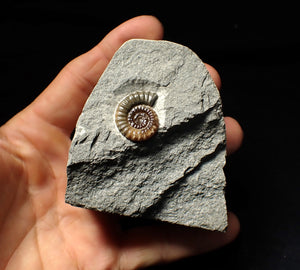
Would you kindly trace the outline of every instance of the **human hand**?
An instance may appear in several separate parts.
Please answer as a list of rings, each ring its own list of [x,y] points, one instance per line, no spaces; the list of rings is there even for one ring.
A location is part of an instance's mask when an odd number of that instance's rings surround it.
[[[122,231],[117,217],[80,208],[73,207],[65,203],[64,199],[66,187],[66,167],[71,134],[85,102],[114,53],[126,40],[134,38],[162,39],[163,30],[161,24],[152,16],[140,16],[125,22],[111,32],[94,48],[70,62],[36,100],[4,125],[0,130],[0,184],[1,188],[0,205],[0,269],[134,269],[162,262],[167,262],[216,249],[232,241],[239,232],[239,222],[234,214],[229,214],[229,225],[226,233],[214,232],[167,224],[138,227]],[[227,152],[232,153],[240,146],[242,139],[242,130],[233,118],[225,118],[227,138]],[[220,87],[221,82],[218,74],[211,66],[206,65],[217,86]]]

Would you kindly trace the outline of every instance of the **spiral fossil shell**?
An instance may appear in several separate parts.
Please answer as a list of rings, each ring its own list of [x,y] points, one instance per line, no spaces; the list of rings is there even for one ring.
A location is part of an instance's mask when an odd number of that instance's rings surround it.
[[[152,107],[157,99],[158,97],[156,93],[148,92],[135,92],[130,94],[121,100],[118,105],[116,109],[115,118],[116,125],[120,132],[128,139],[134,141],[143,141],[147,140],[153,136],[157,132],[159,125],[158,117],[156,113]]]

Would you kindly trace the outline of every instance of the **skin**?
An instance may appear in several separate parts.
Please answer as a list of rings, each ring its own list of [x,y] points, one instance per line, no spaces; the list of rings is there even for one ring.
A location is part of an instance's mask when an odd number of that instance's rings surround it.
[[[156,18],[149,16],[140,16],[127,21],[112,31],[97,45],[89,51],[70,62],[65,67],[35,101],[0,128],[0,184],[1,188],[0,205],[0,269],[134,269],[158,263],[174,261],[181,258],[206,252],[219,248],[234,240],[239,232],[239,221],[234,214],[228,213],[229,225],[226,233],[214,232],[167,224],[137,227],[122,232],[118,217],[70,206],[63,201],[66,187],[66,167],[68,152],[70,145],[70,136],[86,100],[114,53],[122,43],[131,38],[162,39],[163,27]],[[227,149],[229,155],[239,148],[243,136],[242,129],[234,119],[226,117]],[[222,81],[213,67],[206,66],[219,89]]]

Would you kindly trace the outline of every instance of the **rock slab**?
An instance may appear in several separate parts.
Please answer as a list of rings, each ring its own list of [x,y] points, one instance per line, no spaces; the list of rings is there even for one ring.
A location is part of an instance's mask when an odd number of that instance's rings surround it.
[[[204,64],[193,51],[186,47],[172,42],[134,39],[126,42],[118,50],[102,75],[86,103],[77,123],[69,154],[67,169],[68,182],[65,199],[71,205],[127,216],[149,218],[187,226],[198,227],[210,230],[224,231],[227,226],[227,212],[224,194],[225,180],[224,174],[226,137],[220,95]],[[158,97],[154,107],[159,119],[158,133],[149,140],[141,143],[132,142],[121,135],[115,124],[114,115],[118,102],[127,95],[136,91],[149,91],[157,93]]]

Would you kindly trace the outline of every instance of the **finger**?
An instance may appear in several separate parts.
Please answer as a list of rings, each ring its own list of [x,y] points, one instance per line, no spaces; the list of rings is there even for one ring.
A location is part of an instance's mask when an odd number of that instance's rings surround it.
[[[224,118],[226,129],[226,135],[227,141],[226,150],[228,155],[233,153],[238,150],[242,143],[243,139],[243,131],[241,127],[238,122],[234,119],[230,117],[226,117]],[[218,73],[215,68],[205,63],[205,65],[216,85],[219,90],[220,90],[221,86],[221,79]]]
[[[117,49],[126,41],[133,38],[156,39],[162,38],[163,30],[161,23],[155,17],[149,16],[140,16],[125,22],[110,32],[101,42],[88,52],[71,61],[58,75],[55,79],[39,97],[35,101],[30,108],[37,115],[49,123],[58,127],[69,135],[75,127],[76,122],[85,102],[96,83]]]
[[[238,122],[234,119],[230,117],[226,117],[224,118],[226,129],[226,136],[227,140],[226,149],[228,155],[232,154],[233,153],[239,149],[242,143],[244,135],[243,136],[243,131],[241,127]]]
[[[155,227],[141,227],[133,229],[128,232],[121,251],[120,261],[119,263],[126,269],[136,269],[159,263],[168,262],[210,251],[221,247],[233,241],[237,236],[240,229],[240,225],[237,217],[233,213],[229,213],[228,220],[228,227],[226,233],[208,231],[200,229],[184,227],[185,226],[167,225],[166,224]]]
[[[210,75],[215,83],[218,89],[220,90],[221,88],[221,79],[218,72],[217,72],[215,68],[210,65],[206,63],[205,64],[205,65],[210,74]]]

